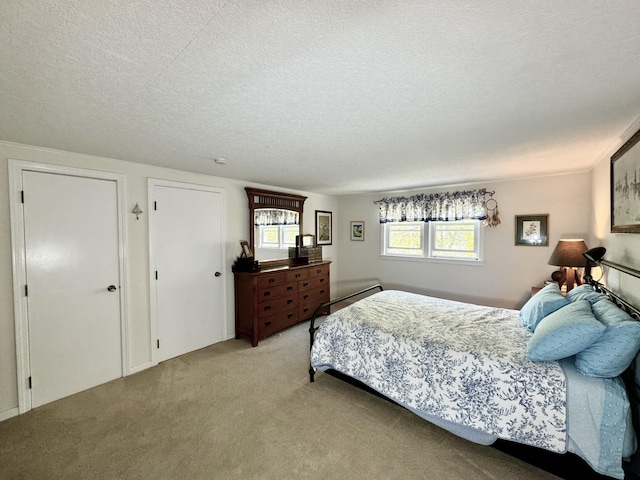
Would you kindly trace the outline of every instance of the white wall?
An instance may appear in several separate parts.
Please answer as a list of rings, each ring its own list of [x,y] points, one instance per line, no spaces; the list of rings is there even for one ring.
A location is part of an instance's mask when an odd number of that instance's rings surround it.
[[[154,178],[219,187],[224,189],[226,198],[227,231],[226,246],[227,329],[231,337],[235,332],[234,315],[232,263],[240,253],[239,239],[249,239],[248,203],[244,187],[249,186],[298,193],[306,196],[304,219],[305,229],[312,233],[315,223],[315,210],[337,211],[337,199],[312,193],[280,189],[265,185],[249,184],[239,181],[111,159],[0,142],[0,259],[0,420],[16,413],[17,401],[17,390],[13,301],[11,242],[10,227],[7,159],[13,159],[99,170],[124,174],[126,183],[125,202],[126,211],[130,211],[137,201],[145,212],[137,222],[132,213],[126,217],[127,235],[126,253],[128,270],[126,274],[129,288],[127,306],[129,325],[129,369],[136,371],[150,366],[150,331],[148,249],[147,196],[147,178]],[[336,255],[337,245],[323,247],[323,257],[332,261],[332,286],[335,290],[333,279],[337,278],[338,265]],[[334,235],[340,231],[334,225]]]
[[[339,197],[337,222],[341,227],[339,242],[340,277],[337,285],[339,293],[344,294],[378,280],[386,288],[397,288],[459,300],[510,308],[520,308],[530,295],[531,287],[542,284],[557,267],[546,264],[559,238],[586,238],[589,232],[590,178],[589,171],[575,174],[433,189],[425,189],[408,192]],[[494,228],[485,228],[484,264],[480,265],[406,261],[380,258],[381,232],[378,217],[378,208],[372,201],[388,196],[484,188],[496,191],[494,198],[498,201],[501,224]],[[549,247],[515,246],[515,214],[549,214]],[[354,220],[365,220],[365,242],[349,241],[349,223]]]
[[[592,193],[590,213],[590,246],[604,246],[607,250],[605,259],[640,270],[640,234],[634,233],[610,233],[611,222],[610,181],[610,159],[606,158],[595,167],[592,173]],[[640,280],[628,275],[605,267],[605,274],[603,281],[615,291],[621,293],[624,298],[630,300],[635,306],[640,306]],[[624,142],[621,140],[619,147]]]

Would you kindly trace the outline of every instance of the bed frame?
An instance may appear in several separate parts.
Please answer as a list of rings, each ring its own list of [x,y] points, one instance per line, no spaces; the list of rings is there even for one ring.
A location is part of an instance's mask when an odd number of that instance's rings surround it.
[[[564,478],[574,478],[593,479],[607,479],[611,478],[596,473],[577,456],[571,453],[563,454],[555,454],[538,449],[505,441],[497,440],[494,446],[498,449]],[[631,365],[622,375],[627,391],[632,411],[633,426],[637,436],[639,445],[638,450],[624,467],[626,480],[640,480],[640,353]],[[309,328],[310,340],[310,350],[313,346],[315,334],[318,329],[315,324],[318,317],[326,315],[328,307],[376,290],[383,291],[382,285],[378,283],[322,304],[315,310],[311,319]],[[598,292],[606,294],[610,300],[636,320],[640,322],[640,310],[601,283],[590,276],[590,268],[586,268],[586,281]],[[640,279],[640,271],[626,266],[607,261],[601,261],[604,265]],[[384,396],[357,381],[337,372],[327,371],[331,375],[386,399]],[[309,369],[310,382],[314,382],[315,369],[310,364]],[[570,458],[568,462],[563,462],[563,458]]]

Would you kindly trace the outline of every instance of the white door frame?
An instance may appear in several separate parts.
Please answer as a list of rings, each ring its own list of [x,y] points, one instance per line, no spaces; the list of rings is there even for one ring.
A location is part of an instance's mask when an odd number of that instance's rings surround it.
[[[155,186],[162,186],[219,193],[221,201],[221,236],[223,248],[222,257],[222,268],[226,265],[225,245],[226,241],[226,199],[224,189],[205,185],[150,178],[148,182],[148,214],[149,246],[149,261],[150,309],[151,324],[150,333],[150,355],[152,367],[159,363],[156,345],[158,337],[157,287],[155,275],[156,255],[157,247],[155,243],[157,230],[155,217],[152,213],[154,202]],[[227,281],[223,279],[222,285],[223,291],[223,303],[221,307],[223,323],[223,339],[228,338],[227,317]]]
[[[31,409],[31,393],[28,380],[31,375],[29,345],[27,300],[24,290],[26,283],[26,255],[23,212],[21,199],[22,183],[22,171],[29,171],[115,181],[117,195],[119,269],[121,338],[122,376],[130,374],[128,358],[128,336],[126,268],[125,254],[126,236],[126,227],[124,219],[124,203],[125,179],[123,175],[109,172],[9,159],[9,199],[12,249],[13,287],[16,348],[18,411],[21,414]]]

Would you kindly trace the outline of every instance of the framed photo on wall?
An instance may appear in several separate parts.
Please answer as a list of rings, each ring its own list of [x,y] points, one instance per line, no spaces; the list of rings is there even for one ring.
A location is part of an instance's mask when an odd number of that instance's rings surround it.
[[[332,212],[328,211],[324,211],[316,210],[315,212],[316,220],[315,224],[316,230],[316,241],[317,245],[332,245]]]
[[[350,221],[350,239],[353,241],[364,241],[365,230],[365,225],[364,221]]]
[[[610,182],[611,208],[611,233],[640,233],[640,129],[611,157]]]
[[[538,246],[548,246],[548,228],[549,214],[539,214],[537,215],[516,215],[515,220],[515,245]]]

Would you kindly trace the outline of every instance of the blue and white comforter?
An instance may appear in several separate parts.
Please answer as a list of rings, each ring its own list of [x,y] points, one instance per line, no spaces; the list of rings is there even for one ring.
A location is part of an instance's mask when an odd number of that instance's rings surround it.
[[[487,445],[501,438],[560,452],[569,451],[581,456],[596,472],[623,480],[622,459],[630,456],[637,448],[627,393],[621,378],[602,378],[588,377],[577,372],[571,357],[558,362],[533,363],[525,359],[526,344],[531,334],[521,327],[517,311],[478,306],[395,291],[384,291],[330,315],[318,329],[311,355],[312,366],[320,370],[334,369],[361,381],[422,417],[468,440]]]
[[[531,445],[555,452],[565,452],[567,447],[566,380],[561,366],[555,362],[534,363],[525,358],[526,344],[531,334],[520,325],[517,311],[487,307],[439,299],[398,291],[383,291],[342,309],[327,318],[317,332],[311,355],[311,365],[321,370],[332,368],[356,379],[414,411],[483,432],[495,437]]]

